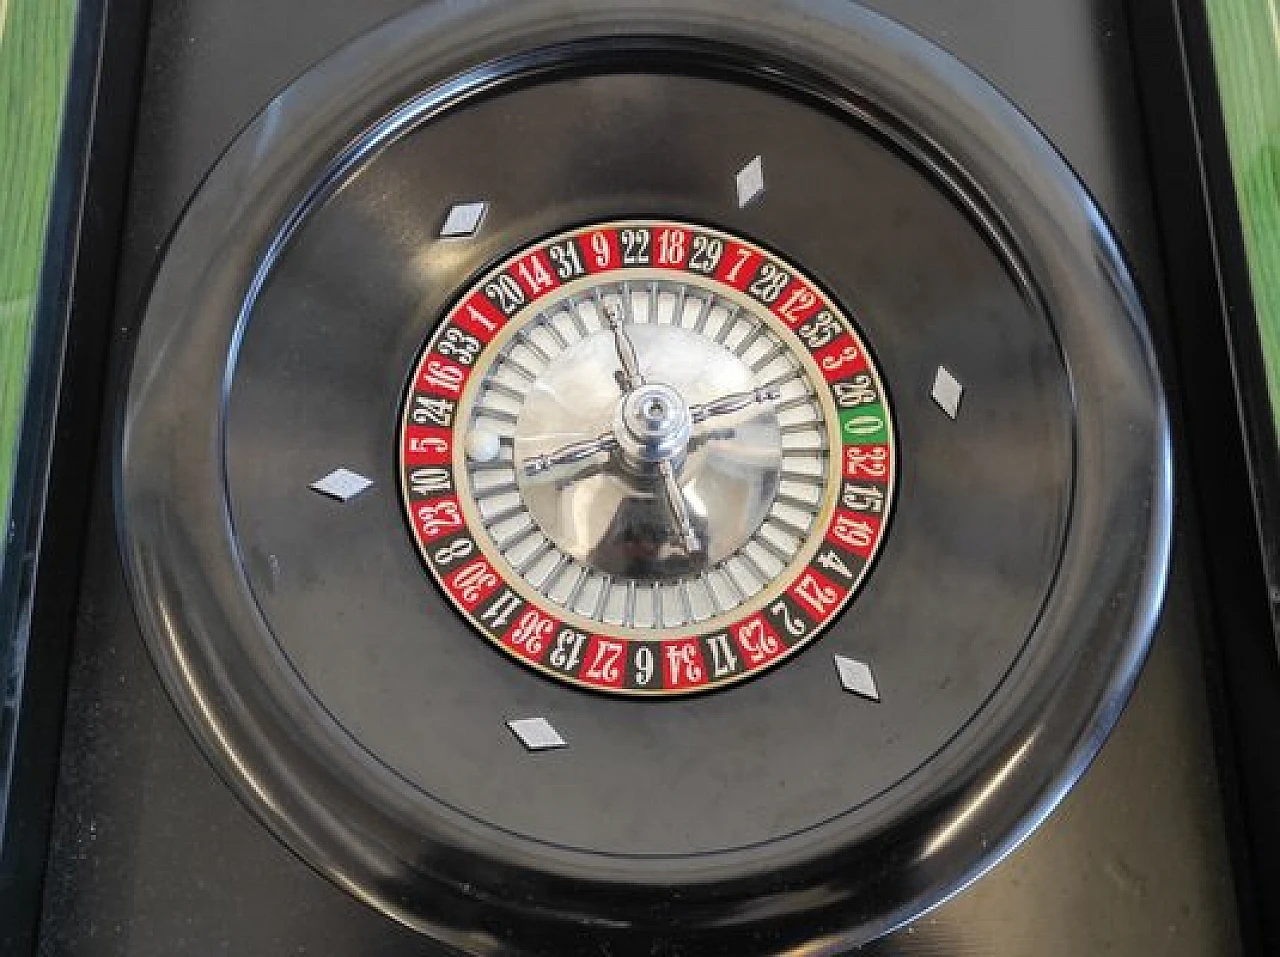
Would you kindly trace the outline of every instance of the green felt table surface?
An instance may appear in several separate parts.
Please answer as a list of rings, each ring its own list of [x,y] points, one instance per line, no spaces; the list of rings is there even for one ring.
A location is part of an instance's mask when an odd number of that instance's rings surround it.
[[[1244,234],[1273,416],[1280,426],[1280,0],[1207,0],[1220,99],[1226,125],[1238,204]]]
[[[43,255],[50,190],[68,70],[76,0],[0,0],[0,516],[8,512],[16,436],[21,418],[29,354],[30,334]]]

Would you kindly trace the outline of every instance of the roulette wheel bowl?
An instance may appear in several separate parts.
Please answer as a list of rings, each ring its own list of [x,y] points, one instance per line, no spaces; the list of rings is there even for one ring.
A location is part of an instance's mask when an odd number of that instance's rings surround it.
[[[1098,211],[1050,146],[983,81],[887,19],[844,5],[588,5],[538,1],[500,12],[486,3],[411,13],[336,54],[283,93],[233,144],[191,203],[159,270],[137,351],[120,451],[118,488],[123,550],[145,635],[180,712],[221,774],[278,836],[321,872],[387,914],[468,953],[590,953],[600,939],[644,953],[653,941],[708,953],[779,952],[804,942],[834,952],[878,936],[955,892],[1014,846],[1053,806],[1100,746],[1136,675],[1158,611],[1168,553],[1171,491],[1167,425],[1136,292]],[[380,231],[404,225],[359,188],[400,146],[473,108],[560,82],[625,94],[633,74],[676,77],[685,90],[721,84],[803,102],[816,123],[850,125],[940,193],[973,229],[1031,315],[1049,315],[1064,374],[1046,389],[1045,409],[1069,410],[1056,454],[1070,466],[1060,513],[1046,519],[1052,582],[981,704],[925,761],[840,816],[790,809],[778,834],[765,838],[759,806],[681,855],[638,823],[610,847],[581,847],[506,806],[540,798],[486,793],[487,815],[426,794],[404,765],[353,739],[345,711],[316,693],[316,678],[272,634],[291,611],[263,590],[271,575],[248,543],[259,474],[246,464],[263,446],[247,423],[292,369],[270,337],[255,330],[289,257],[327,207],[355,195]],[[497,731],[476,740],[510,742],[503,720],[558,701],[557,727],[591,719],[640,729],[626,745],[661,766],[662,736],[686,721],[721,727],[741,707],[751,734],[736,730],[721,743],[745,775],[747,751],[780,747],[756,715],[792,713],[787,728],[823,721],[798,674],[821,671],[842,703],[819,639],[796,658],[732,688],[668,702],[617,701],[553,683],[470,638],[475,674],[500,675],[487,702]],[[495,200],[486,232],[437,292],[441,309],[501,257],[568,226],[663,212],[643,189],[610,196],[608,183],[564,191],[541,220],[542,197],[507,222]],[[381,488],[393,474],[391,424],[411,361],[434,320],[411,316],[389,333],[399,350],[371,377],[388,393]],[[402,530],[382,539],[421,580],[414,599],[438,604],[434,619],[463,628],[419,566],[393,495],[378,514]],[[687,216],[756,237],[770,229],[732,201],[733,164],[724,168],[725,196],[708,197]],[[887,367],[902,368],[885,322],[856,306],[850,311]],[[619,811],[567,789],[555,792],[563,815],[607,818]],[[885,374],[891,398],[929,410],[928,384]],[[904,473],[896,520],[905,527],[926,485]],[[610,743],[592,749],[581,730],[563,754],[600,763]],[[340,581],[321,573],[291,598],[303,605]],[[779,774],[781,783],[816,780],[833,759],[819,750],[809,777]],[[895,563],[888,551],[868,579],[866,600]],[[904,407],[902,465],[911,469],[910,412]],[[331,398],[334,435],[346,436],[341,400]],[[636,108],[658,116],[672,104],[657,95]],[[429,231],[456,198],[441,191]],[[545,764],[545,754],[535,784],[567,773]],[[376,710],[386,688],[369,688],[364,706]],[[767,141],[768,200],[778,193]],[[518,745],[496,760],[530,763]],[[830,637],[860,610],[856,596]],[[704,779],[697,800],[715,806]],[[419,733],[448,736],[438,723]],[[524,827],[493,826],[502,816]]]

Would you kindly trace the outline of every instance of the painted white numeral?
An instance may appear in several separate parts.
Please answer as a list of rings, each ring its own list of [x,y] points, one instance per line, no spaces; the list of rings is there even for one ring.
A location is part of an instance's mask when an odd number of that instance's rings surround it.
[[[473,304],[469,303],[466,308],[469,316],[472,321],[486,330],[491,333],[496,332],[497,326],[485,313],[480,310]]]
[[[453,574],[450,580],[466,605],[472,606],[477,602],[484,591],[497,585],[498,579],[484,559],[479,559],[463,567]]]
[[[785,300],[777,309],[780,316],[786,323],[793,326],[800,321],[803,315],[817,303],[817,298],[813,291],[801,286],[789,293]]]
[[[796,598],[812,610],[819,620],[825,617],[835,606],[839,600],[839,592],[833,587],[825,587],[821,585],[811,572],[806,572],[797,583],[794,590]]]
[[[846,515],[838,515],[831,531],[832,536],[852,549],[866,549],[870,547],[874,539],[874,526],[870,521],[854,519]]]
[[[698,660],[697,647],[693,642],[668,645],[665,650],[667,659],[666,666],[671,685],[701,683],[705,677],[703,669]]]
[[[824,370],[834,372],[849,364],[857,362],[860,357],[860,352],[856,346],[849,345],[843,348],[838,355],[823,357],[822,366]]]
[[[841,327],[830,310],[824,309],[807,322],[800,326],[797,332],[810,349],[817,349],[830,343],[841,331]]]
[[[462,527],[463,521],[457,503],[449,500],[430,504],[425,504],[418,507],[417,514],[422,534],[428,538],[435,538],[447,531]]]
[[[552,666],[568,672],[574,671],[580,660],[583,648],[586,642],[587,635],[564,627],[558,634],[549,661]]]
[[[872,383],[870,375],[866,373],[859,373],[851,381],[835,383],[833,387],[837,402],[842,408],[851,408],[860,405],[878,402],[878,396]]]
[[[485,294],[497,305],[504,315],[510,317],[524,305],[526,298],[524,291],[513,277],[505,273],[485,285]]]
[[[481,348],[481,342],[475,337],[467,334],[455,327],[450,327],[436,347],[440,354],[453,359],[464,365],[472,365]]]
[[[884,428],[884,422],[881,417],[871,414],[865,414],[852,417],[844,424],[844,431],[848,434],[856,436],[863,436],[876,434]]]
[[[447,493],[451,487],[450,474],[445,468],[437,467],[423,467],[414,469],[410,474],[410,483],[413,494],[420,497],[435,493]]]
[[[448,449],[448,444],[444,439],[437,437],[416,437],[409,440],[409,450],[413,453],[445,453]],[[415,414],[415,422],[418,419]]]
[[[414,408],[411,416],[415,424],[422,425],[433,424],[443,427],[450,426],[455,405],[452,401],[441,398],[424,396],[415,396]]]
[[[724,252],[724,244],[722,240],[701,234],[697,234],[693,237],[691,254],[688,265],[691,270],[707,275],[714,273]]]
[[[777,601],[769,608],[772,614],[782,619],[784,629],[793,637],[802,637],[808,629],[806,623],[801,619],[793,615],[784,601]]]
[[[653,652],[648,646],[641,645],[637,649],[634,657],[636,685],[646,686],[651,682],[655,672],[655,664]]]
[[[572,240],[564,243],[551,246],[548,250],[550,256],[562,281],[567,281],[585,274],[585,270],[576,247]]]
[[[684,261],[685,253],[685,234],[679,230],[667,229],[660,232],[658,259],[658,265],[669,266],[678,266]]]
[[[555,621],[541,614],[538,610],[530,608],[521,616],[511,634],[510,641],[515,647],[523,649],[532,657],[539,657],[555,627]]]
[[[585,673],[585,677],[590,680],[600,681],[611,684],[616,683],[621,677],[619,665],[625,648],[621,643],[603,640],[598,641],[593,658]]]
[[[790,275],[767,261],[761,268],[757,276],[749,288],[749,292],[766,304],[773,304],[779,297],[791,280]]]
[[[532,258],[520,264],[519,269],[520,277],[529,288],[536,294],[552,287],[553,283],[552,279],[541,262],[536,258]]]
[[[862,486],[850,484],[846,484],[842,490],[841,501],[844,506],[850,510],[871,513],[882,513],[885,493],[875,486]]]
[[[758,664],[772,656],[778,651],[780,646],[776,637],[770,634],[760,619],[755,618],[739,626],[736,633],[738,643],[752,664]]]
[[[509,589],[504,589],[501,595],[487,608],[481,614],[481,620],[489,624],[496,630],[504,629],[510,617],[521,606],[521,600]]]
[[[846,448],[846,468],[851,475],[872,478],[884,478],[887,473],[887,450],[881,446],[868,448],[857,446]]]
[[[462,538],[437,550],[434,555],[436,562],[441,565],[449,565],[469,556],[474,550],[474,543],[469,538]]]
[[[726,280],[730,283],[735,283],[741,269],[751,257],[753,253],[748,249],[740,247],[737,251],[737,261],[726,275]]]
[[[628,266],[649,265],[650,261],[649,251],[650,243],[650,231],[646,229],[622,229],[619,234],[620,241],[622,246],[622,264]]]
[[[601,269],[605,268],[609,265],[611,258],[611,251],[607,236],[603,233],[596,233],[592,235],[591,245],[597,269]]]
[[[826,549],[815,558],[816,563],[825,569],[836,573],[851,581],[853,577],[852,571],[837,552],[831,549]]]
[[[424,385],[434,385],[443,391],[458,395],[466,376],[465,372],[456,366],[431,359],[426,364],[426,370],[424,374]]]
[[[721,633],[708,638],[708,644],[711,652],[713,676],[718,679],[732,674],[737,668],[738,662],[730,644],[729,634]]]

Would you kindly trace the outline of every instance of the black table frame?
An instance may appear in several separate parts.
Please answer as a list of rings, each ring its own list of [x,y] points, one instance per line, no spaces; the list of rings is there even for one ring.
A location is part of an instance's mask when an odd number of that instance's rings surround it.
[[[1264,903],[1280,897],[1280,770],[1280,682],[1268,571],[1280,568],[1280,535],[1264,533],[1280,510],[1280,462],[1266,394],[1261,352],[1213,67],[1204,0],[1130,0],[1128,12],[1161,246],[1177,363],[1169,376],[1186,467],[1183,500],[1199,513],[1207,563],[1202,589],[1217,640],[1205,652],[1205,662],[1246,953],[1280,953],[1280,914]],[[0,586],[0,631],[28,643],[20,695],[0,724],[0,954],[25,957],[36,952],[49,827],[62,733],[66,683],[93,470],[99,452],[100,405],[109,394],[107,356],[150,3],[145,0],[81,0],[35,332],[27,408],[20,440],[15,497]],[[1239,423],[1239,430],[1223,434],[1222,422]]]

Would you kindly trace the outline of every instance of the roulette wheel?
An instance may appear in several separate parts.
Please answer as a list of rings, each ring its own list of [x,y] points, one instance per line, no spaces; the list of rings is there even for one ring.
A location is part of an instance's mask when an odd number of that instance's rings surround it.
[[[430,5],[391,21],[302,74],[235,139],[192,198],[159,263],[128,374],[114,479],[120,540],[137,618],[170,696],[210,760],[249,808],[314,869],[393,919],[463,954],[840,953],[885,933],[955,893],[1019,843],[1085,768],[1119,713],[1147,648],[1163,597],[1171,537],[1171,453],[1164,404],[1141,303],[1104,217],[1051,145],[990,85],[925,40],[862,7],[822,3],[532,3]]]

